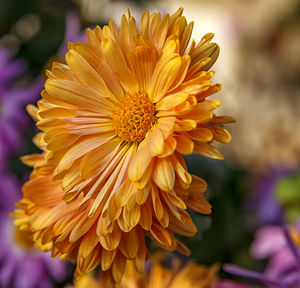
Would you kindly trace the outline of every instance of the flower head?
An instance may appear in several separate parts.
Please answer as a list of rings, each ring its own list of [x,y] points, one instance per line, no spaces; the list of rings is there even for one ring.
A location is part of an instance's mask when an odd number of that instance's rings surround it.
[[[116,288],[148,288],[152,287],[163,288],[212,288],[217,282],[218,265],[214,265],[210,267],[207,267],[191,262],[181,268],[178,262],[171,268],[166,268],[159,264],[155,264],[149,269],[151,270],[143,275],[138,274],[133,267],[132,263],[128,263],[127,267],[121,282]],[[87,274],[78,281],[76,281],[75,285],[67,288],[83,288],[87,287],[96,288],[106,287],[102,283],[97,281],[93,276]]]
[[[2,184],[0,188],[0,193],[1,197],[0,202],[0,287],[27,288],[32,288],[43,287],[48,288],[52,287],[50,278],[59,281],[65,274],[65,264],[57,259],[51,259],[50,254],[48,253],[43,253],[34,247],[34,243],[31,238],[32,237],[32,233],[28,231],[22,231],[13,225],[13,221],[9,216],[9,212],[11,212],[14,206],[14,203],[20,199],[19,187],[18,183],[12,175],[0,173],[0,180]]]
[[[162,16],[158,13],[149,15],[148,10],[142,15],[140,30],[137,29],[135,20],[128,11],[122,18],[120,30],[112,20],[107,26],[87,30],[88,43],[70,43],[65,64],[54,63],[52,70],[47,72],[48,78],[37,110],[30,108],[37,117],[37,125],[43,132],[37,138],[45,153],[38,155],[24,157],[25,163],[35,166],[30,181],[23,186],[24,198],[19,204],[23,214],[18,212],[18,225],[30,225],[35,234],[34,240],[41,245],[52,243],[53,256],[68,257],[77,262],[76,275],[81,275],[101,265],[105,279],[120,282],[126,263],[126,259],[133,259],[138,270],[142,273],[147,253],[145,238],[146,234],[161,248],[189,253],[188,249],[174,237],[174,233],[186,236],[193,236],[197,229],[188,213],[187,208],[203,213],[210,213],[211,207],[204,197],[206,186],[205,181],[188,173],[182,154],[190,154],[194,151],[210,157],[222,159],[221,154],[210,144],[214,140],[225,143],[230,142],[230,135],[220,124],[234,121],[231,117],[216,117],[212,111],[220,105],[219,101],[205,98],[220,90],[220,84],[212,85],[210,81],[214,73],[208,70],[216,60],[219,50],[217,44],[209,42],[214,35],[208,33],[197,46],[194,41],[188,46],[194,23],[187,24],[180,8],[175,14]]]

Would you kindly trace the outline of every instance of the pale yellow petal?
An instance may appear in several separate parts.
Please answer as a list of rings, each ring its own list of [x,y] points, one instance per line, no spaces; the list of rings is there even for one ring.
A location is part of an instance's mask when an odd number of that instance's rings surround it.
[[[165,191],[169,191],[173,189],[175,181],[175,174],[173,166],[171,162],[168,158],[158,158],[156,161],[153,172],[153,181],[157,184],[159,188]]]
[[[120,82],[125,91],[133,93],[137,93],[139,88],[138,86],[138,82],[136,78],[134,73],[130,70],[127,64],[126,60],[122,51],[113,40],[107,39],[101,42],[101,47],[104,57],[105,55],[106,60],[110,66],[110,67]]]
[[[148,149],[151,156],[154,157],[159,155],[162,154],[164,146],[164,136],[160,129],[158,125],[155,125],[146,135],[145,140],[147,144]]]
[[[143,91],[147,92],[149,89],[149,87],[151,79],[158,57],[157,53],[154,47],[150,46],[139,46],[134,50],[129,52],[127,55],[128,62],[131,68],[135,73],[139,86],[140,90]]]
[[[178,92],[174,94],[171,94],[165,97],[160,101],[157,103],[156,108],[158,110],[170,110],[174,108],[178,105],[182,103],[188,98],[189,94],[187,93],[182,92]]]
[[[69,50],[69,51],[66,55],[66,59],[67,63],[70,67],[75,75],[82,81],[86,83],[88,85],[102,92],[103,90],[103,96],[105,97],[109,97],[110,95],[110,91],[108,90],[104,81],[93,67],[86,61],[84,57],[80,55],[77,51],[73,50]]]
[[[99,113],[102,115],[109,115],[110,112],[108,111],[112,109],[112,103],[101,95],[99,92],[91,88],[86,87],[76,82],[71,81],[67,80],[59,80],[57,79],[53,80],[47,80],[45,86],[46,89],[49,94],[44,94],[44,98],[54,103],[57,99],[65,103],[80,107],[85,107],[85,108]]]
[[[165,138],[164,147],[162,154],[159,155],[159,157],[164,158],[162,157],[166,157],[173,154],[176,148],[176,144],[177,144],[176,140],[173,136],[169,136],[166,140]]]
[[[165,139],[166,139],[173,133],[176,119],[175,117],[162,117],[157,120],[157,125],[161,131]]]
[[[146,141],[142,141],[139,145],[136,154],[134,155],[129,167],[128,174],[129,179],[134,182],[140,180],[144,174],[147,168],[150,164],[152,160],[152,158],[148,149]]]
[[[181,66],[181,59],[178,54],[174,54],[166,58],[161,58],[158,62],[155,68],[151,81],[149,93],[149,99],[154,103],[155,103],[161,100],[167,92],[177,76]]]

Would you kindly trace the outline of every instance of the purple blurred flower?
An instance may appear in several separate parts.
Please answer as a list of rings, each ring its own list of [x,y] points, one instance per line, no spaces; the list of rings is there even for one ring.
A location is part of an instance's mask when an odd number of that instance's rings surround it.
[[[37,79],[30,87],[15,87],[14,82],[25,70],[25,64],[20,60],[13,60],[9,52],[4,48],[0,47],[0,171],[3,171],[6,165],[7,156],[21,146],[22,140],[21,142],[20,132],[25,129],[28,123],[28,118],[25,113],[24,108],[25,104],[32,102],[38,97],[42,87],[41,79]]]
[[[0,185],[0,269],[0,287],[25,288],[48,288],[52,287],[50,279],[62,280],[66,273],[66,264],[58,259],[52,259],[49,253],[42,252],[30,246],[31,240],[24,238],[20,240],[24,241],[23,246],[19,244],[18,238],[26,236],[26,232],[18,232],[13,224],[13,220],[9,217],[8,213],[14,209],[15,202],[20,199],[20,186],[16,180],[12,175],[2,173],[0,176],[1,187]]]
[[[276,199],[275,194],[276,186],[281,179],[291,173],[291,169],[285,168],[287,169],[275,169],[270,171],[266,174],[261,176],[260,177],[257,182],[257,187],[252,196],[250,209],[255,211],[259,222],[264,225],[274,224],[278,224],[282,223],[283,215],[282,208]]]
[[[269,258],[268,264],[263,274],[246,270],[234,265],[225,265],[224,270],[229,273],[249,278],[255,279],[263,283],[268,287],[273,288],[277,287],[282,288],[300,288],[300,259],[299,248],[294,244],[286,227],[280,226],[268,226],[260,229],[257,233],[256,239],[252,245],[250,251],[253,257],[259,259]]]
[[[0,68],[1,66],[0,73],[0,91],[3,92],[2,88],[3,89],[7,89],[7,86],[10,85],[13,80],[24,72],[26,67],[25,63],[21,60],[12,60],[9,51],[4,48],[0,47]]]
[[[245,284],[241,283],[237,283],[229,280],[223,280],[216,284],[215,288],[261,288],[260,286],[254,285]]]
[[[68,52],[68,42],[73,42],[71,43],[78,42],[87,42],[85,30],[81,28],[81,24],[79,15],[74,11],[70,11],[72,12],[69,12],[66,19],[66,23],[65,34],[63,42],[60,47],[58,51],[58,55],[62,58],[64,59],[65,54]]]

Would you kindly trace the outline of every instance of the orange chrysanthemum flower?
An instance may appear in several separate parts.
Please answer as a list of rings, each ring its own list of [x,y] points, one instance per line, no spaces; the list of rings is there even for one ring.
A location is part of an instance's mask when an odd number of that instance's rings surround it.
[[[116,288],[153,288],[151,287],[160,288],[212,288],[216,284],[218,279],[217,275],[218,269],[218,265],[214,265],[210,267],[207,267],[190,262],[181,269],[176,264],[172,269],[165,268],[158,264],[156,264],[151,268],[150,272],[143,275],[137,274],[133,266],[129,264],[127,267],[121,282]],[[75,285],[66,288],[100,288],[105,286],[94,278],[92,275],[87,274],[79,280],[75,282]]]
[[[101,265],[105,278],[120,282],[127,259],[134,259],[136,267],[142,273],[147,252],[144,235],[149,236],[157,245],[168,250],[178,250],[188,255],[188,249],[174,237],[174,233],[186,236],[193,236],[197,230],[185,208],[206,214],[211,212],[211,207],[204,197],[206,186],[205,181],[188,173],[182,154],[190,154],[194,151],[206,156],[221,159],[221,154],[210,144],[214,140],[225,143],[230,142],[230,135],[220,124],[232,122],[232,117],[216,117],[212,111],[221,105],[219,101],[206,98],[221,89],[219,84],[212,85],[210,81],[214,73],[208,70],[216,60],[219,50],[217,44],[209,42],[214,35],[206,34],[197,46],[194,41],[188,46],[194,23],[187,24],[180,8],[174,15],[167,14],[161,19],[159,12],[151,15],[146,10],[141,19],[141,28],[137,29],[135,19],[127,12],[122,18],[120,30],[112,20],[107,27],[86,30],[89,43],[70,44],[66,59],[67,65],[54,63],[52,70],[47,73],[48,79],[36,112],[37,126],[43,131],[38,138],[39,145],[45,150],[43,154],[24,157],[24,162],[35,167],[30,180],[23,187],[24,198],[18,205],[20,209],[15,213],[18,225],[31,228],[35,234],[34,239],[40,245],[52,244],[53,255],[73,259],[77,264],[77,275],[83,274]]]

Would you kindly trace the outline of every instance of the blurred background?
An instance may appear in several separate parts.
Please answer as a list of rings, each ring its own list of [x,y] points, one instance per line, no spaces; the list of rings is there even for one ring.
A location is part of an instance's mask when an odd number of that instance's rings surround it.
[[[214,96],[223,103],[217,114],[234,116],[238,122],[227,126],[233,138],[230,144],[218,147],[225,157],[225,161],[209,160],[197,155],[186,157],[189,171],[204,178],[208,183],[208,197],[213,206],[213,214],[209,216],[193,215],[199,231],[195,237],[183,240],[191,249],[193,259],[200,263],[210,265],[214,263],[234,263],[243,267],[265,273],[275,252],[263,251],[270,237],[274,240],[276,228],[283,224],[296,225],[300,212],[300,59],[300,2],[296,0],[243,0],[171,0],[167,1],[139,0],[134,1],[118,0],[30,0],[0,0],[0,180],[0,215],[0,287],[32,288],[37,287],[62,287],[72,281],[72,265],[52,263],[49,256],[43,258],[28,244],[19,242],[8,214],[14,209],[14,204],[21,196],[20,187],[27,178],[30,170],[19,161],[19,156],[37,151],[31,140],[36,132],[33,121],[26,115],[25,104],[37,102],[45,77],[45,70],[50,67],[52,61],[63,61],[68,42],[85,41],[85,28],[97,25],[103,26],[112,17],[118,24],[122,15],[129,7],[135,19],[139,19],[144,10],[148,8],[151,12],[172,13],[182,6],[187,20],[195,22],[193,36],[197,43],[206,32],[213,32],[222,51],[214,68],[216,72],[214,80],[223,85],[223,90]],[[28,283],[26,273],[36,266],[41,272],[32,283]],[[219,277],[233,278],[222,270]],[[20,263],[27,260],[26,272]]]

